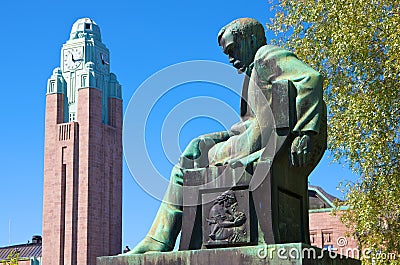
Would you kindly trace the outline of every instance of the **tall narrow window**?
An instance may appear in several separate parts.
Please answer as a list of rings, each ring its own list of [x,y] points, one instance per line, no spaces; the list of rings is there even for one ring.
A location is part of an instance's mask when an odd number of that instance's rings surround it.
[[[58,264],[64,264],[63,255],[64,257],[65,243],[65,211],[66,183],[67,169],[66,160],[66,151],[67,147],[62,147],[62,155],[61,176],[61,202],[60,200],[61,206],[61,210],[60,215],[61,213],[60,228],[60,263]]]
[[[55,83],[56,82],[52,81],[50,83],[50,91],[48,92],[53,93],[54,91]]]
[[[82,87],[87,87],[87,76],[86,75],[82,75],[81,86]]]

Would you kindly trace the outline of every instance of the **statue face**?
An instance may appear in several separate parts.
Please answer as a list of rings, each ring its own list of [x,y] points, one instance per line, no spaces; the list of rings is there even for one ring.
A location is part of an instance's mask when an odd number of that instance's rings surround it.
[[[256,50],[251,37],[245,38],[239,38],[232,34],[231,30],[227,29],[221,38],[219,43],[222,48],[224,53],[228,55],[230,63],[241,72],[244,72],[246,68],[253,62],[254,56],[257,50]]]

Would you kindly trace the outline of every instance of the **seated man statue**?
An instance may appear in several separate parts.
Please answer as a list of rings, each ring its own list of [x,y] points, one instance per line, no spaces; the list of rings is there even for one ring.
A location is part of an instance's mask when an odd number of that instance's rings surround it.
[[[241,120],[227,131],[203,135],[191,141],[181,156],[179,164],[172,169],[169,186],[150,230],[147,235],[129,254],[135,254],[153,251],[171,251],[174,247],[176,239],[181,229],[182,223],[182,197],[183,173],[184,169],[197,168],[203,168],[208,166],[231,165],[240,160],[249,163],[259,159],[267,143],[262,138],[273,130],[273,125],[257,112],[257,105],[260,101],[254,96],[256,89],[263,89],[268,104],[272,95],[267,92],[272,83],[285,80],[291,82],[296,90],[295,96],[296,122],[291,133],[294,139],[291,145],[291,165],[297,167],[304,167],[318,163],[325,149],[318,147],[321,137],[321,123],[323,123],[325,107],[322,97],[322,78],[320,74],[302,62],[290,51],[271,45],[266,45],[266,39],[263,26],[256,20],[249,18],[242,18],[234,21],[222,28],[218,35],[218,42],[234,67],[238,69],[238,73],[245,73],[242,91],[241,108],[240,112]]]

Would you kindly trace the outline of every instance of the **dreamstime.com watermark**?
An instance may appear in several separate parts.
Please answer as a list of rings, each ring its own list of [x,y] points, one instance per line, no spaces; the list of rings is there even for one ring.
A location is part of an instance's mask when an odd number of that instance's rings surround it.
[[[334,259],[338,258],[341,259],[349,259],[347,258],[374,260],[393,260],[400,259],[400,257],[394,253],[374,252],[371,249],[367,248],[360,250],[356,248],[347,247],[349,243],[345,237],[339,237],[337,240],[337,248],[333,247],[326,249],[320,249],[315,247],[311,247],[299,249],[299,248],[287,246],[267,245],[263,246],[258,249],[257,254],[258,258],[263,259],[268,259],[277,258],[283,260],[290,260],[311,259],[315,260],[318,259],[322,259],[328,257]]]

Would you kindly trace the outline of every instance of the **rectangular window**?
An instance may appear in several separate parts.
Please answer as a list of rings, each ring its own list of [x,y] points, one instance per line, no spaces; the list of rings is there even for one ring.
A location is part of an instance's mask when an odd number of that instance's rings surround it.
[[[87,76],[86,75],[82,75],[81,86],[82,87],[87,87]]]
[[[91,29],[91,24],[85,23],[85,29]]]
[[[55,81],[51,81],[50,84],[50,92],[53,93],[54,91],[55,85]]]
[[[331,251],[335,251],[334,246],[332,245],[324,245],[323,248],[324,250]]]
[[[316,244],[316,240],[317,234],[315,231],[310,231],[310,241],[311,245],[312,245]]]
[[[69,113],[69,122],[71,122],[75,121],[75,113]]]
[[[330,230],[326,230],[322,231],[322,240],[323,248],[325,245],[329,245],[328,246],[333,244],[333,231],[329,229]]]

